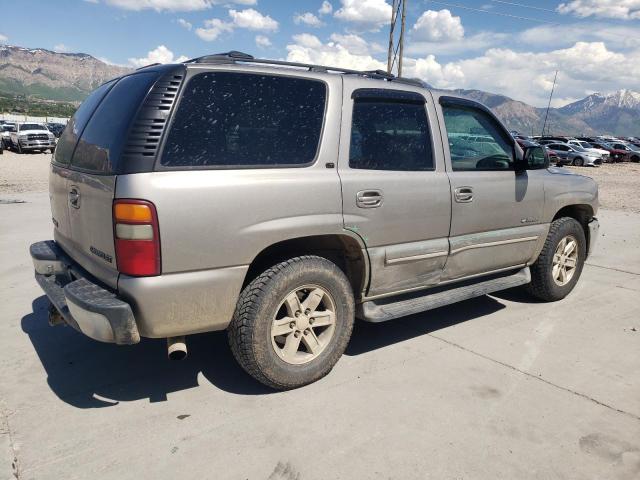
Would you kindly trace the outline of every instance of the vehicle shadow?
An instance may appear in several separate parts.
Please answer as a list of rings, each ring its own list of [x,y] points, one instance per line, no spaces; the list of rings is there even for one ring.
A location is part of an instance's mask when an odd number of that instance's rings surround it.
[[[497,312],[506,306],[489,296],[483,296],[425,312],[381,323],[373,323],[362,321],[356,322],[350,343],[345,352],[346,355],[354,356],[437,331],[445,328]]]
[[[100,408],[114,406],[121,402],[148,398],[150,402],[167,401],[167,394],[199,386],[200,374],[215,387],[233,394],[244,395],[261,395],[274,392],[255,381],[238,366],[229,349],[225,332],[213,332],[188,337],[189,356],[181,362],[172,362],[166,359],[166,342],[162,339],[143,339],[140,344],[129,347],[93,341],[69,327],[50,327],[47,320],[49,302],[45,295],[32,301],[32,312],[22,318],[22,329],[28,336],[47,374],[48,385],[61,400],[78,408]],[[498,311],[505,306],[492,298],[486,296],[389,322],[374,324],[357,320],[351,341],[345,354],[353,356],[381,348]]]

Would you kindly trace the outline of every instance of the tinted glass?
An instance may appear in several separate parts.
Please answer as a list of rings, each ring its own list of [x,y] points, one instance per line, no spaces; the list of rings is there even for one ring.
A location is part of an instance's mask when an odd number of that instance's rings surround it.
[[[71,166],[96,173],[108,173],[117,171],[117,163],[127,136],[128,129],[133,120],[140,105],[158,76],[158,72],[147,72],[134,74],[123,78],[111,89],[95,111],[86,126],[73,156]]]
[[[78,140],[91,115],[97,106],[115,82],[115,80],[104,84],[92,92],[79,107],[68,123],[56,146],[55,153],[53,159],[54,163],[69,164],[72,155]]]
[[[326,87],[323,82],[312,80],[278,76],[222,72],[197,74],[187,84],[164,148],[161,164],[170,167],[266,167],[310,164],[315,158],[323,123],[326,95]]]
[[[349,159],[350,168],[360,169],[406,171],[420,171],[433,169],[433,162],[427,117],[424,104],[396,102],[372,99],[364,99],[354,101]]]
[[[20,125],[20,131],[37,130],[47,130],[47,129],[44,125],[40,124],[34,124],[28,123],[30,124],[25,123],[25,124]]]
[[[450,150],[452,166],[453,170],[508,170],[513,168],[513,147],[506,134],[493,118],[483,111],[475,108],[449,105],[442,105]]]

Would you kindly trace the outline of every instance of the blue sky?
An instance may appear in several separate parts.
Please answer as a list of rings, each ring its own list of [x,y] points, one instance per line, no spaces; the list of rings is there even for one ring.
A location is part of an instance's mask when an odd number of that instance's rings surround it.
[[[155,61],[169,62],[184,58],[236,49],[259,56],[366,69],[385,67],[390,0],[304,0],[296,1],[248,0],[0,0],[0,7],[6,19],[0,23],[0,43],[71,52],[83,52],[116,64],[136,66]],[[597,91],[608,92],[623,88],[640,90],[640,0],[576,0],[563,2],[527,0],[457,0],[445,1],[407,0],[407,34],[405,44],[405,76],[417,76],[440,88],[477,88],[506,95],[539,106],[544,104],[551,87],[555,70],[559,70],[555,104],[560,105]]]

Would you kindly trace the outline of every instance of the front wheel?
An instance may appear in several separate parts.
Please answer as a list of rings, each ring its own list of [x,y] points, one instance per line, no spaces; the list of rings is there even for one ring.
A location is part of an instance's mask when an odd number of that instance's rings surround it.
[[[329,373],[346,348],[353,329],[355,307],[352,288],[344,273],[332,262],[324,258],[315,256],[301,256],[284,261],[268,269],[247,285],[241,294],[231,323],[228,328],[228,338],[233,355],[245,371],[262,383],[272,388],[282,390],[295,388],[314,382]]]
[[[17,152],[18,154],[22,154],[23,152],[23,150],[19,142],[17,144]]]
[[[640,162],[640,157],[638,156],[634,156],[629,159],[633,162],[637,163]]]
[[[580,157],[578,157],[574,159],[573,164],[575,166],[580,166],[580,167],[584,165],[584,160]]]
[[[531,267],[531,282],[527,287],[529,293],[542,300],[548,302],[560,300],[567,296],[574,288],[581,274],[586,256],[586,241],[584,231],[579,222],[569,217],[563,217],[552,221],[548,235],[542,250],[537,260]]]

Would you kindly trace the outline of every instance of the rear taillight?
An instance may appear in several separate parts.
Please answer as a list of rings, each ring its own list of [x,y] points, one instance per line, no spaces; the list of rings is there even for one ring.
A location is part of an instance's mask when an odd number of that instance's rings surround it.
[[[154,205],[148,201],[128,199],[119,199],[114,201],[113,208],[113,219],[116,256],[118,271],[124,274],[134,276],[149,276],[160,275],[161,271],[160,243],[157,213]]]

